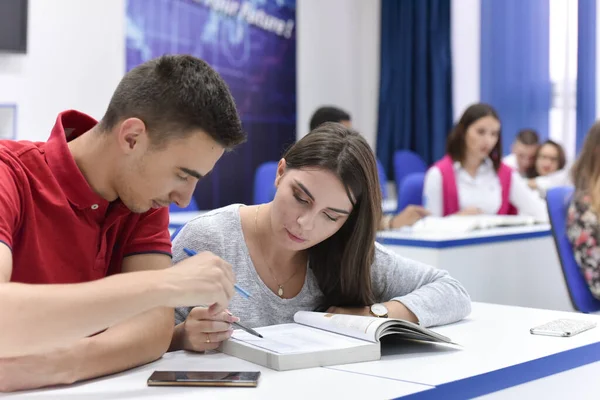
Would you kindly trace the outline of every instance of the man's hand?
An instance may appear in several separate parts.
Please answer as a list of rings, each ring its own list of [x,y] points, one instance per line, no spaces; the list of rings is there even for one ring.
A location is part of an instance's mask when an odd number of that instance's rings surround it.
[[[225,340],[229,339],[233,331],[230,323],[239,322],[239,318],[231,315],[225,311],[212,316],[207,309],[202,307],[194,307],[184,322],[176,326],[170,350],[175,350],[184,349],[199,352],[216,349]]]
[[[164,270],[165,282],[170,288],[173,295],[167,305],[173,307],[196,305],[209,305],[208,313],[213,316],[226,309],[227,305],[234,294],[234,276],[231,265],[219,257],[209,252],[202,252],[192,257],[186,258],[171,268]]]
[[[77,368],[76,362],[77,358],[72,354],[73,348],[66,348],[54,350],[45,354],[6,358],[0,358],[0,392],[7,392],[59,385],[75,383],[76,379],[74,372]]]
[[[412,226],[416,222],[421,219],[431,214],[430,212],[424,208],[420,206],[413,205],[409,205],[392,219],[390,223],[390,229],[396,229],[400,228],[404,226]]]

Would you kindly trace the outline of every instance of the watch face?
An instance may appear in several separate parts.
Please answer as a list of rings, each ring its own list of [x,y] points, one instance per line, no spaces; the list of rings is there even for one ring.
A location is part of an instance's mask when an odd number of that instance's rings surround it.
[[[378,316],[382,316],[387,314],[388,312],[387,308],[382,304],[373,304],[371,307],[371,309],[372,313]]]

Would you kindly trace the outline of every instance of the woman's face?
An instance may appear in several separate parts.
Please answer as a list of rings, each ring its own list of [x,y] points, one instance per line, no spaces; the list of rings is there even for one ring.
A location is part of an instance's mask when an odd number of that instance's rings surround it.
[[[544,176],[552,173],[558,171],[559,167],[559,151],[554,145],[546,143],[547,144],[542,145],[538,153],[535,163],[535,169],[539,176]]]
[[[465,138],[466,150],[467,158],[474,159],[481,161],[485,160],[490,154],[493,149],[496,145],[499,139],[500,123],[497,119],[492,116],[486,116],[477,120],[468,127]]]
[[[325,240],[335,234],[343,225],[352,211],[353,207],[343,184],[339,178],[328,170],[307,168],[299,169],[286,169],[285,160],[280,160],[275,184],[277,191],[271,207],[271,225],[274,233],[276,242],[286,248],[298,251],[307,249]]]

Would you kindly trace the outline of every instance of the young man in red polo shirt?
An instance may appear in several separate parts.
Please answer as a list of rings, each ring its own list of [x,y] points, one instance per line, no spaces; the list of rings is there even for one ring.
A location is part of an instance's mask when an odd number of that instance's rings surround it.
[[[245,140],[234,102],[226,85],[215,71],[204,62],[190,56],[164,56],[136,67],[124,76],[112,98],[105,115],[99,123],[82,113],[69,110],[60,114],[47,142],[0,141],[0,390],[7,391],[70,383],[120,371],[158,359],[168,349],[174,324],[173,307],[209,304],[215,319],[230,321],[232,317],[223,312],[234,292],[231,266],[216,256],[206,253],[191,257],[171,268],[168,205],[174,203],[183,207],[189,203],[197,181],[211,171],[224,152]]]

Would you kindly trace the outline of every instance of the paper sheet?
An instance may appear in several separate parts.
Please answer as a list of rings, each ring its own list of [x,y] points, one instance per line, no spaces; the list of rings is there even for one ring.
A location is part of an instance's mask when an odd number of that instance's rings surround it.
[[[263,340],[242,330],[235,330],[232,337],[233,339],[245,342],[272,352],[282,354],[305,353],[337,349],[349,348],[366,344],[365,341],[335,334],[317,329],[295,324],[282,324],[256,329],[264,336]]]

